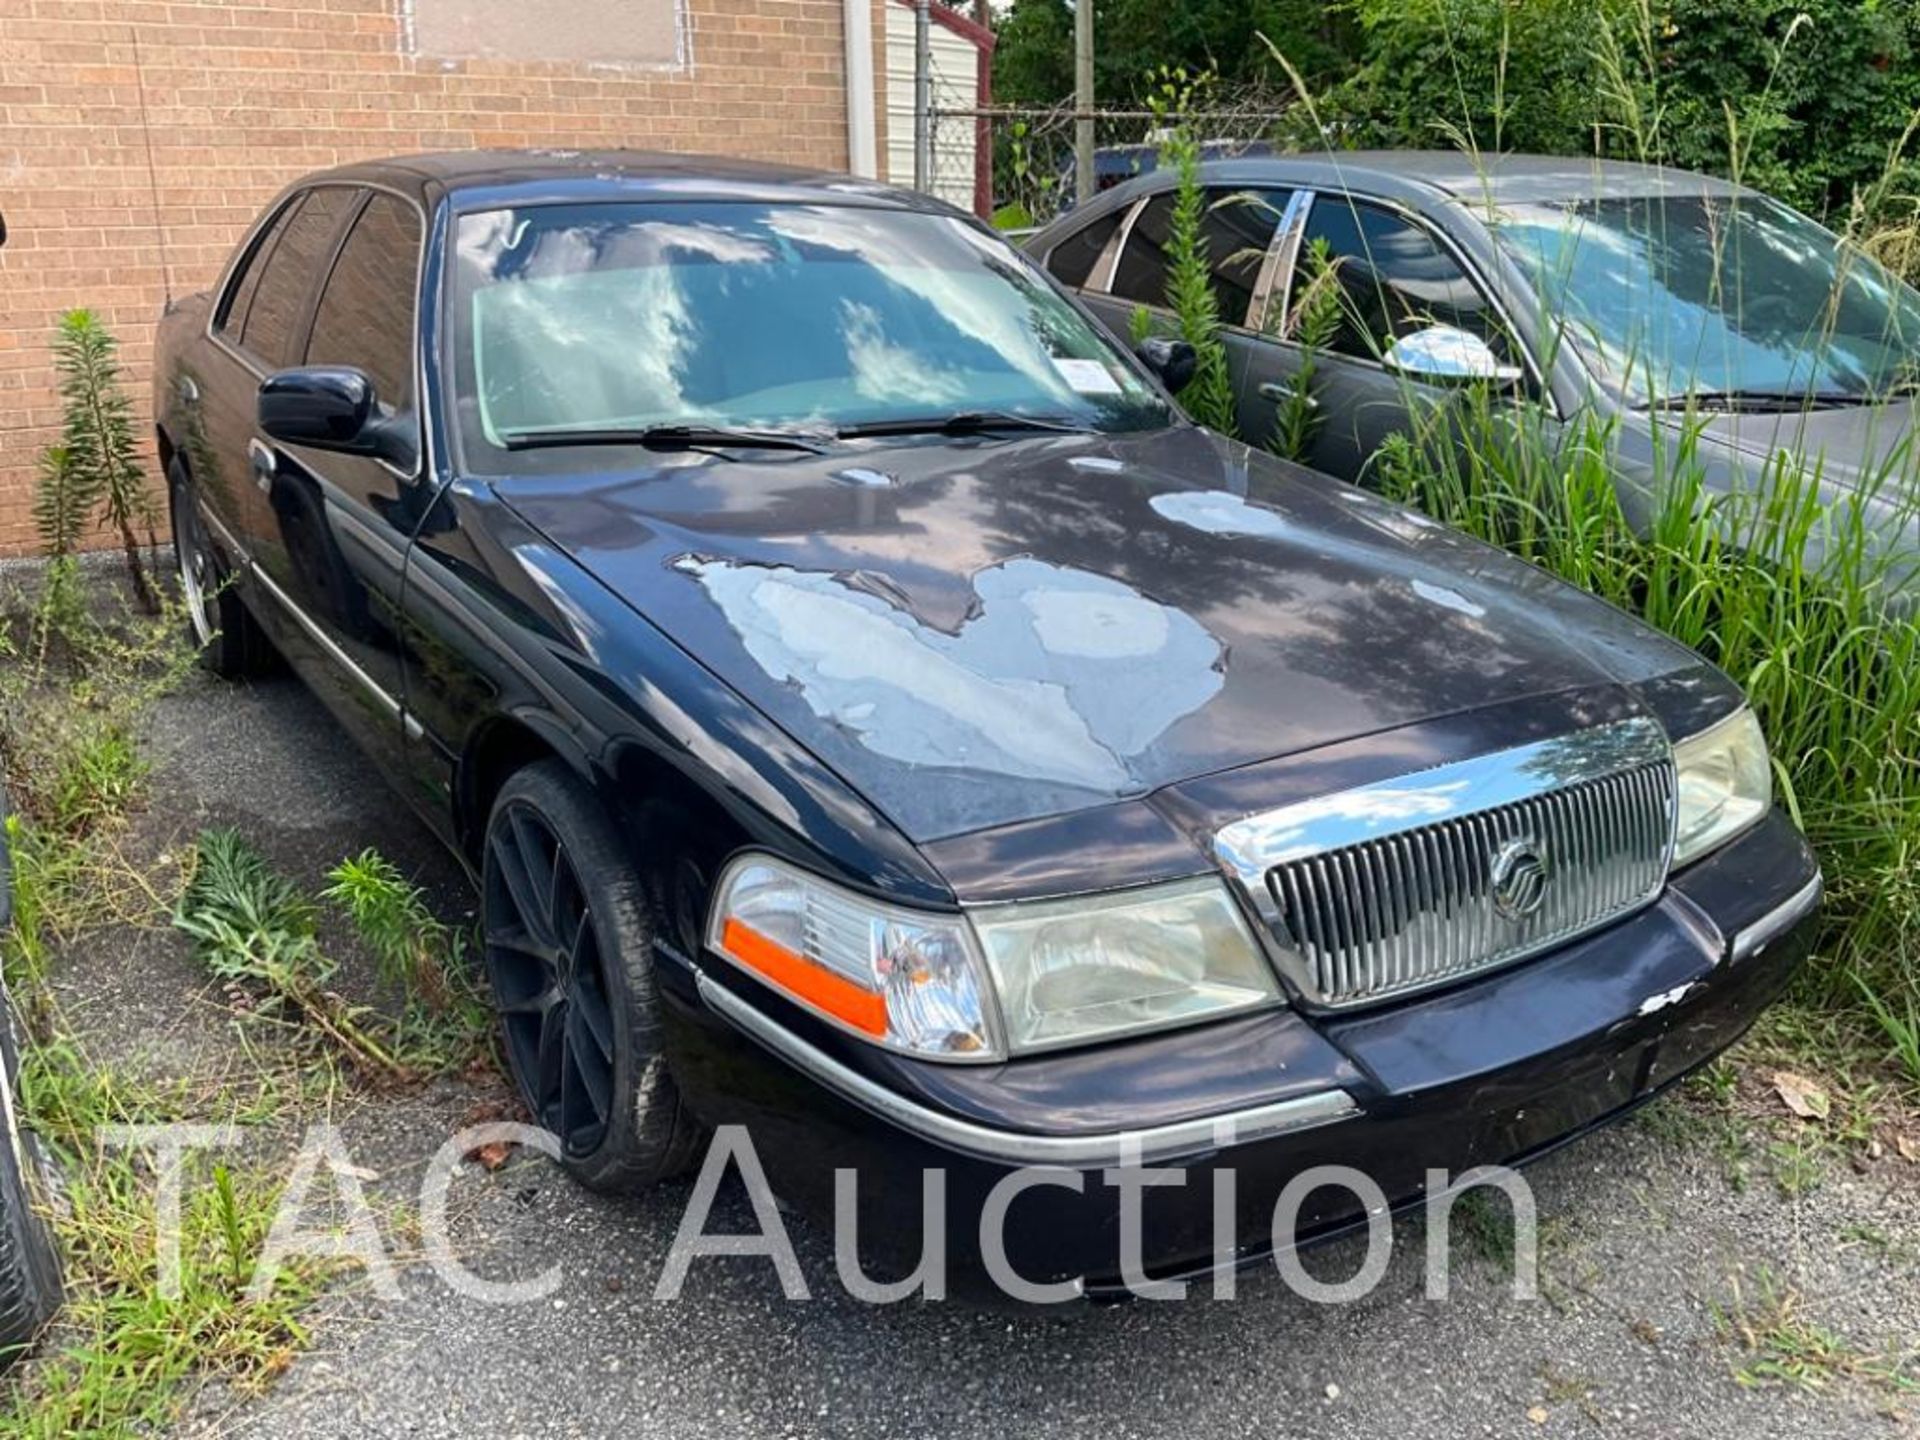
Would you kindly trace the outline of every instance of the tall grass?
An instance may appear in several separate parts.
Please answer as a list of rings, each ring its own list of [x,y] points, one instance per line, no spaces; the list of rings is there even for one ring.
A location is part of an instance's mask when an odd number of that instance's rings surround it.
[[[1591,420],[1562,433],[1484,390],[1467,391],[1413,434],[1394,438],[1375,458],[1375,481],[1386,493],[1608,599],[1708,657],[1744,687],[1769,737],[1781,797],[1821,855],[1829,889],[1825,943],[1802,993],[1814,1005],[1856,1020],[1877,1019],[1897,1052],[1900,1026],[1920,996],[1920,686],[1920,623],[1904,593],[1907,568],[1886,536],[1913,533],[1915,507],[1902,473],[1894,468],[1840,497],[1823,491],[1818,470],[1781,454],[1760,484],[1734,491],[1715,490],[1691,423],[1663,450],[1643,516],[1630,514],[1615,472],[1611,427]]]

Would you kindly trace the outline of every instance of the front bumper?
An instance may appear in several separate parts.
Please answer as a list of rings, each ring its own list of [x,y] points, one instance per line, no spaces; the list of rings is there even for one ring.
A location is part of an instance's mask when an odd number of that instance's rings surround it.
[[[920,1257],[921,1171],[945,1171],[947,1263],[963,1272],[979,1265],[979,1218],[995,1185],[1022,1167],[1045,1167],[1067,1181],[1023,1189],[1001,1227],[1008,1265],[1030,1282],[1076,1281],[1091,1294],[1120,1284],[1120,1193],[1100,1172],[1118,1164],[1166,1167],[1183,1178],[1143,1193],[1144,1269],[1174,1276],[1269,1254],[1274,1201],[1289,1180],[1315,1165],[1345,1165],[1366,1174],[1395,1207],[1420,1201],[1432,1167],[1454,1176],[1477,1165],[1522,1163],[1630,1110],[1732,1044],[1784,986],[1809,946],[1820,893],[1817,864],[1801,836],[1778,814],[1678,876],[1655,905],[1582,940],[1496,974],[1370,1012],[1314,1019],[1281,1010],[1134,1041],[980,1067],[941,1066],[888,1055],[834,1032],[716,961],[702,969],[681,957],[670,982],[670,1059],[685,1098],[708,1123],[746,1125],[776,1190],[809,1213],[832,1214],[835,1169],[857,1170],[862,1253],[909,1266]],[[1305,1242],[1366,1219],[1350,1190],[1327,1185],[1308,1194],[1294,1234]],[[1233,1171],[1233,1234],[1216,1234],[1214,1174]]]

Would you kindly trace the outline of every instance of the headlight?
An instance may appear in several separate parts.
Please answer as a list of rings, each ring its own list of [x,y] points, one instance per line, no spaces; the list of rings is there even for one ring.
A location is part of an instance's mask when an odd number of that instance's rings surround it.
[[[1103,896],[1020,904],[975,911],[972,917],[993,979],[1011,1049],[1032,1051],[1171,1026],[1266,1004],[1278,995],[1275,979],[1221,881],[1205,877]]]
[[[1698,734],[1673,745],[1677,777],[1677,825],[1673,865],[1677,868],[1703,856],[1764,817],[1771,807],[1771,768],[1764,737],[1753,712],[1746,707]]]
[[[1279,996],[1276,980],[1221,881],[1203,878],[1090,897],[992,907],[954,916],[911,912],[859,896],[770,857],[749,856],[729,867],[716,890],[707,936],[709,947],[785,995],[871,1042],[926,1058],[987,1060],[1214,1018],[1271,1002]]]
[[[755,856],[734,863],[718,885],[708,925],[708,946],[768,984],[835,1023],[885,1047],[939,1059],[992,1059],[999,1054],[984,998],[982,968],[964,917],[918,914],[871,901],[770,858]]]

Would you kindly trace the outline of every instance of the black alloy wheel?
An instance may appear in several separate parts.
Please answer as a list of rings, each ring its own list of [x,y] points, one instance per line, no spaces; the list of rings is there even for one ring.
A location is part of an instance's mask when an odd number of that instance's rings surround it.
[[[511,776],[496,800],[486,833],[483,861],[483,921],[487,970],[501,1019],[507,1064],[535,1123],[557,1136],[568,1171],[595,1189],[636,1190],[687,1168],[700,1130],[683,1109],[663,1055],[659,1001],[654,987],[652,910],[639,871],[596,797],[562,762],[546,760]]]

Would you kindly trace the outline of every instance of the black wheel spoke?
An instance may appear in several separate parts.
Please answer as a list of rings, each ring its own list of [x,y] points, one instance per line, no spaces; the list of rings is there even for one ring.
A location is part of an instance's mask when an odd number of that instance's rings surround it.
[[[527,885],[529,904],[536,907],[523,916],[529,927],[545,939],[557,941],[559,937],[553,905],[554,872],[558,869],[558,841],[549,844],[537,822],[518,807],[509,811],[509,821]]]
[[[596,973],[590,982],[577,977],[572,1006],[579,1027],[600,1057],[611,1067],[615,1057],[614,1035],[610,1009]]]
[[[548,937],[543,932],[543,916],[536,899],[533,885],[518,847],[503,836],[497,835],[491,839],[490,848],[497,870],[522,931],[536,943]]]
[[[565,1138],[565,1114],[562,1102],[565,1069],[567,1006],[562,1002],[549,1006],[543,1014],[538,1043],[536,1092],[539,1102],[537,1108],[540,1120]]]
[[[543,1016],[559,998],[556,990],[549,985],[538,988],[526,996],[514,998],[497,997],[497,1007],[503,1014]]]
[[[578,1083],[577,1094],[591,1106],[592,1119],[603,1123],[609,1118],[612,1106],[613,1073],[610,1061],[601,1054],[584,1021],[576,1012],[570,1012],[569,1029],[568,1068]]]

